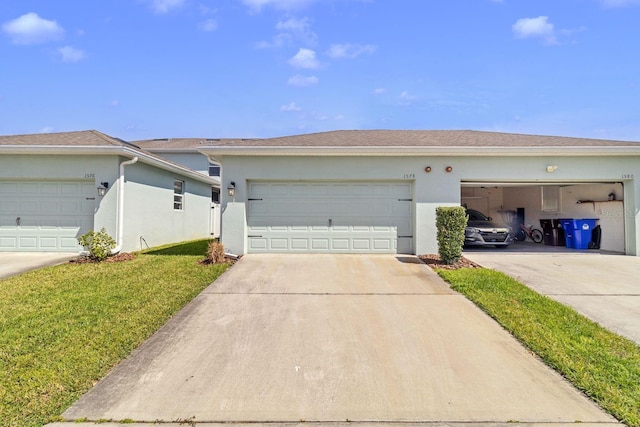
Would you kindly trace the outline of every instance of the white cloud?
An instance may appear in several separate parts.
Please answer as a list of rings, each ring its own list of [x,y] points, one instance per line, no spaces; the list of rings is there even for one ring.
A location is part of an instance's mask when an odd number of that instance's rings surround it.
[[[540,16],[536,18],[522,18],[516,21],[516,23],[512,25],[512,30],[517,38],[542,38],[548,43],[552,44],[556,43],[556,40],[554,32],[554,25],[548,21],[548,16]]]
[[[352,44],[346,43],[348,44],[333,44],[327,52],[328,56],[334,59],[355,58],[363,54],[370,54],[374,53],[377,48],[375,45],[367,44],[368,45]]]
[[[74,48],[70,46],[66,46],[56,49],[61,56],[64,62],[78,62],[86,58],[85,52],[79,49]]]
[[[252,12],[259,12],[265,7],[272,7],[276,9],[285,10],[287,11],[296,9],[300,9],[305,7],[315,2],[317,0],[242,0],[243,3],[249,7]]]
[[[300,48],[297,54],[288,61],[290,65],[296,68],[311,69],[316,69],[321,65],[317,59],[315,51],[305,48]]]
[[[44,19],[34,12],[30,12],[3,24],[2,28],[5,33],[10,36],[14,44],[30,45],[44,43],[62,39],[64,35],[64,30],[56,21]]]
[[[315,85],[319,83],[319,79],[315,76],[304,76],[299,74],[293,76],[289,78],[288,83],[289,85],[294,86],[304,87],[311,86]]]
[[[289,44],[296,40],[300,41],[304,44],[314,46],[317,42],[317,34],[311,30],[311,25],[308,18],[297,19],[297,18],[290,17],[285,20],[277,22],[275,29],[280,32],[274,36],[271,41],[261,41],[255,45],[259,48],[278,48]]]
[[[299,19],[291,17],[283,21],[279,21],[276,26],[276,29],[282,33],[291,34],[295,39],[300,40],[309,45],[315,44],[317,40],[317,34],[311,30],[311,25],[308,18],[306,17]]]
[[[376,88],[373,90],[373,94],[378,95],[379,95],[383,94],[387,92],[387,89],[385,88]]]
[[[403,91],[399,96],[399,99],[400,105],[406,106],[411,105],[414,100],[418,99],[417,96],[411,94],[407,91]]]
[[[292,102],[287,105],[283,105],[280,107],[280,111],[287,112],[297,112],[301,111],[301,108],[294,102]]]
[[[45,126],[45,127],[41,129],[39,133],[51,133],[55,131],[55,128],[50,126]]]
[[[151,0],[151,6],[156,13],[163,14],[170,12],[173,9],[180,7],[184,4],[185,0]]]
[[[218,27],[217,21],[213,18],[209,18],[202,22],[198,25],[198,29],[205,32],[210,32],[215,31]]]

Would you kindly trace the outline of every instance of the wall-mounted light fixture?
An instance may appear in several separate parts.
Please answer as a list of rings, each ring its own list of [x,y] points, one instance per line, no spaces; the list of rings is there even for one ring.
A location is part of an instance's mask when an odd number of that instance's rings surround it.
[[[546,167],[546,171],[549,173],[552,173],[557,170],[557,166],[553,165],[550,165]]]
[[[430,173],[432,169],[430,166],[426,166],[428,167],[425,167],[425,171],[426,173]]]
[[[230,197],[234,197],[235,195],[235,191],[236,187],[235,186],[235,182],[231,181],[228,187],[227,188],[228,196]]]
[[[97,187],[97,191],[99,196],[102,197],[106,195],[106,192],[109,186],[109,183],[105,181],[100,183],[100,186]]]
[[[446,172],[448,173],[452,172],[453,168],[451,166],[447,166],[445,169]]]

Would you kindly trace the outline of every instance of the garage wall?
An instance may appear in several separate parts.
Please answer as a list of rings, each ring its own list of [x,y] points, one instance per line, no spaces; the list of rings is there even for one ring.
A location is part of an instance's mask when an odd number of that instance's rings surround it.
[[[81,180],[91,182],[94,189],[97,187],[97,183],[105,181],[113,184],[117,178],[118,166],[118,160],[116,156],[77,156],[55,155],[0,155],[0,180],[47,181]],[[110,190],[104,197],[99,197],[96,189],[94,194],[95,200],[95,208],[93,225],[95,230],[105,227],[111,235],[115,235],[115,223],[116,203],[115,192]]]
[[[627,208],[625,216],[626,254],[639,254],[637,232],[640,228],[640,216],[637,211],[635,201],[640,199],[635,183],[635,177],[640,177],[640,158],[634,157],[505,157],[427,157],[423,156],[403,157],[278,157],[228,156],[223,158],[223,190],[233,181],[237,184],[236,197],[232,200],[222,191],[222,241],[228,249],[239,254],[246,253],[247,244],[246,219],[246,180],[407,180],[413,182],[414,194],[414,252],[420,254],[437,252],[435,221],[435,208],[439,206],[452,206],[461,204],[460,182],[520,181],[524,182],[593,181],[625,181],[625,203]],[[549,165],[557,166],[553,173],[546,172]],[[493,215],[495,207],[491,207],[490,215],[497,219],[500,215]],[[452,172],[444,171],[447,166],[451,166]],[[430,172],[424,171],[427,166],[431,168]],[[534,218],[527,220],[533,223]]]
[[[211,193],[211,185],[139,162],[125,167],[125,217],[123,251],[134,251],[164,244],[210,237]],[[185,181],[185,192],[183,202],[183,210],[174,210],[174,178]]]

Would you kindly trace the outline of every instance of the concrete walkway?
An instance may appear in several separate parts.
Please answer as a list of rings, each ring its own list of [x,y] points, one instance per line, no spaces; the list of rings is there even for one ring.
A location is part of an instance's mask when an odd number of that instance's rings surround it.
[[[223,423],[254,423],[272,426],[316,423],[320,425],[404,425],[492,425],[515,422],[541,424],[618,424],[554,371],[546,367],[492,320],[413,257],[345,255],[247,255],[62,415],[67,420],[125,420],[171,423],[196,422],[198,426],[214,426]],[[55,423],[50,426],[82,426],[75,423]]]
[[[0,279],[23,273],[28,271],[37,269],[52,265],[64,263],[78,256],[78,253],[35,252],[0,252]]]
[[[473,250],[465,251],[465,257],[487,268],[491,268],[505,273],[525,284],[537,292],[569,306],[592,320],[613,331],[640,344],[640,257],[585,250],[581,251],[562,248],[555,249],[536,245],[545,252],[530,252],[531,245],[522,245],[523,250],[517,247],[499,251]]]

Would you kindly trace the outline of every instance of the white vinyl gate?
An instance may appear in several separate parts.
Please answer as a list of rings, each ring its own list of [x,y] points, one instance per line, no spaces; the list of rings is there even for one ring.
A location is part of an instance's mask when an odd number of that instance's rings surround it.
[[[76,252],[82,249],[77,242],[78,237],[93,228],[95,200],[97,192],[93,181],[0,181],[0,251],[29,251]]]
[[[248,186],[248,237],[250,253],[267,252],[354,253],[412,253],[413,247],[412,212],[412,184],[407,182],[269,182],[249,181]]]

